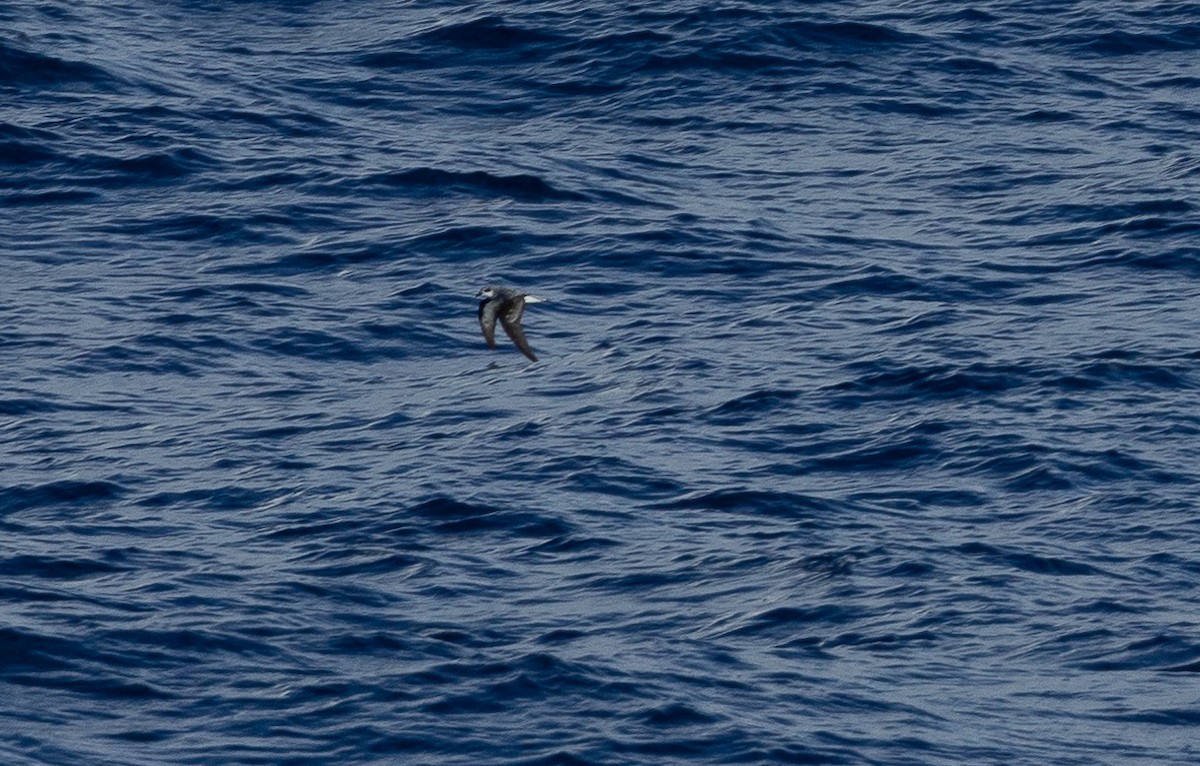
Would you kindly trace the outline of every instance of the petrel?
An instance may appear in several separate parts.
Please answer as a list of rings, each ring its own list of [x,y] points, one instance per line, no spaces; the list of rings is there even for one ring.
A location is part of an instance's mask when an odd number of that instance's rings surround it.
[[[478,311],[478,317],[486,343],[491,350],[496,348],[494,334],[497,318],[507,334],[522,353],[533,362],[538,360],[528,343],[522,329],[521,320],[526,303],[542,302],[541,298],[523,293],[513,288],[494,286],[485,286],[475,296],[482,299]]]

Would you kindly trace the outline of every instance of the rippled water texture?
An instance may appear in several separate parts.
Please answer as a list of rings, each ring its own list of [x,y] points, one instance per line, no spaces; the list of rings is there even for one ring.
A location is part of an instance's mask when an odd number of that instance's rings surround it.
[[[97,2],[0,3],[0,350],[0,762],[35,764],[921,764],[1189,766],[1198,760],[1200,428],[1200,4],[1193,2],[787,2],[781,3]],[[535,364],[507,342],[486,349],[472,296],[486,283],[513,285],[547,298],[524,315]]]

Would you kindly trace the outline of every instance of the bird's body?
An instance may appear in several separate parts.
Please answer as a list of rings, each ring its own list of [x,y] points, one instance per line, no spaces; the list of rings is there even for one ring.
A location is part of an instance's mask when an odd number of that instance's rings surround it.
[[[521,352],[532,361],[537,361],[537,357],[529,346],[521,326],[521,320],[526,303],[540,302],[541,299],[526,294],[512,288],[493,286],[486,286],[479,291],[476,297],[481,298],[478,313],[479,322],[486,342],[489,348],[496,349],[494,334],[497,320],[510,338]]]

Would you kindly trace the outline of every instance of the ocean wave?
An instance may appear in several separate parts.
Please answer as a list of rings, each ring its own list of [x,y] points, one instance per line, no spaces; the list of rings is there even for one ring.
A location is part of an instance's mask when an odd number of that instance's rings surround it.
[[[119,83],[116,77],[101,67],[85,61],[72,60],[36,52],[10,42],[0,41],[0,82],[8,89],[75,86],[89,86],[104,90],[114,90]]]
[[[501,196],[527,202],[572,201],[582,201],[588,199],[582,194],[560,190],[538,177],[529,174],[495,175],[482,171],[457,172],[428,168],[416,168],[405,171],[378,173],[356,182],[356,185],[377,186],[440,194],[450,190]]]
[[[126,488],[119,484],[106,481],[93,481],[61,480],[33,486],[11,486],[0,488],[0,512],[11,513],[59,505],[84,505],[92,503],[107,503],[120,497],[126,493]]]

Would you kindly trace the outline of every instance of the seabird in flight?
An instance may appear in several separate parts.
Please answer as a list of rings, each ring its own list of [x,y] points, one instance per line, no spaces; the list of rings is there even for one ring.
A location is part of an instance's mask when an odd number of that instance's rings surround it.
[[[512,288],[496,286],[486,286],[479,291],[476,297],[481,299],[478,312],[478,317],[486,343],[491,350],[496,348],[494,335],[497,318],[507,334],[522,353],[532,361],[538,360],[525,337],[521,325],[521,320],[526,303],[542,302],[541,298],[529,295]]]

